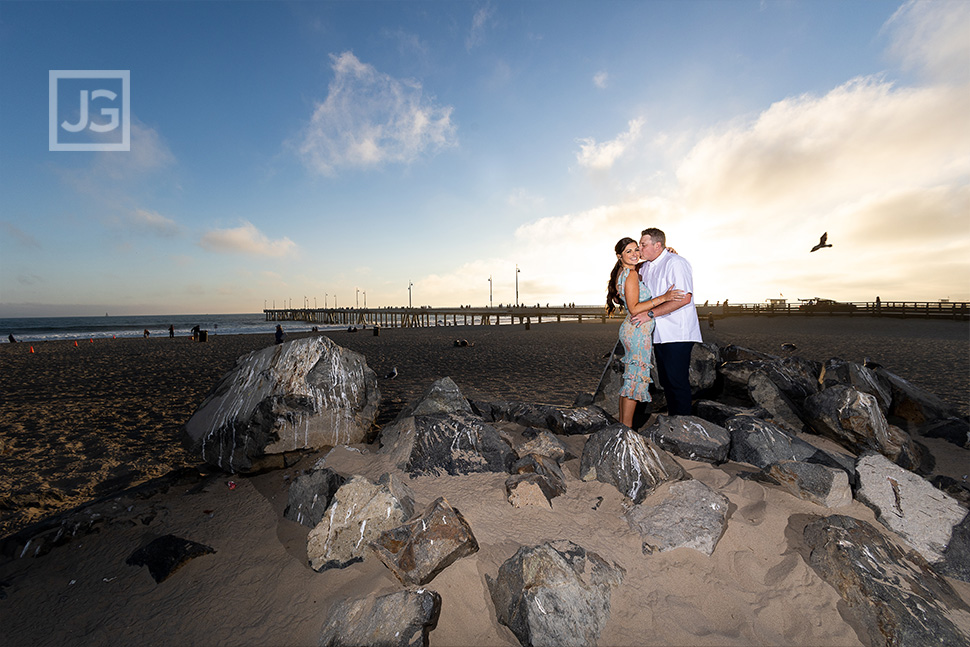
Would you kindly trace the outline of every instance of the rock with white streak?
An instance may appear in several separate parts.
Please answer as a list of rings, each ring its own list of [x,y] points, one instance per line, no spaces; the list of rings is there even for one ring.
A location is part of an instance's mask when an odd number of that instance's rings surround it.
[[[284,512],[284,517],[311,528],[315,527],[322,519],[335,493],[345,481],[343,477],[328,468],[310,470],[297,476],[290,485],[288,496],[288,504]]]
[[[661,501],[650,505],[646,503],[634,506],[625,515],[630,527],[641,535],[643,553],[663,552],[679,548],[690,548],[708,555],[712,554],[726,527],[729,504],[728,499],[697,480],[693,479],[670,484]]]
[[[314,570],[321,571],[333,568],[341,568],[363,560],[368,550],[368,545],[383,532],[402,525],[408,518],[407,508],[414,503],[404,504],[393,494],[388,484],[376,485],[362,476],[355,476],[336,491],[334,499],[320,523],[310,531],[307,542],[307,552],[310,565]]]
[[[726,428],[695,416],[668,416],[660,414],[653,425],[640,432],[663,449],[679,457],[718,464],[728,460],[731,438]]]
[[[354,647],[362,645],[379,645],[383,647],[427,647],[429,639],[429,634],[436,626],[440,614],[441,598],[437,592],[425,589],[399,591],[381,596],[373,595],[358,599],[340,601],[334,604],[323,627],[318,644],[322,647]]]
[[[859,458],[857,465],[859,486],[856,497],[875,511],[880,522],[901,536],[930,562],[942,561],[955,529],[969,512],[954,499],[921,477],[893,463],[880,454],[868,453]]]
[[[228,472],[250,472],[283,465],[279,457],[288,453],[344,444],[364,442],[374,423],[380,398],[376,377],[362,355],[338,346],[326,337],[309,337],[269,347],[240,358],[233,369],[225,375],[185,425],[183,431],[183,443],[206,462]]]
[[[583,481],[597,480],[614,486],[623,494],[637,503],[641,502],[661,483],[689,478],[682,467],[665,451],[644,437],[621,424],[615,424],[590,436],[585,445],[581,459],[580,476]]]
[[[768,479],[777,484],[796,497],[830,508],[839,507],[851,504],[853,497],[848,475],[843,470],[819,464],[799,461],[782,461],[766,468],[764,472]]]

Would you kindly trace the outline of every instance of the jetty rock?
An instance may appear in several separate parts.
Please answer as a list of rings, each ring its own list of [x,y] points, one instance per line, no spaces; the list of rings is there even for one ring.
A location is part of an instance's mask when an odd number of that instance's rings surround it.
[[[286,454],[336,445],[364,442],[372,429],[380,398],[376,375],[367,365],[362,355],[338,346],[326,337],[309,337],[262,349],[240,358],[233,369],[224,376],[183,428],[182,441],[190,451],[199,454],[205,462],[227,472],[253,472],[284,465]]]
[[[418,647],[428,644],[429,634],[437,625],[441,607],[441,597],[437,592],[425,589],[412,590],[408,589],[378,596],[373,595],[357,599],[346,599],[335,603],[323,627],[318,643],[322,647],[343,647],[353,645],[378,645],[390,647]]]
[[[568,540],[559,540],[532,547],[522,547],[500,567],[497,578],[485,577],[498,622],[508,627],[523,646],[554,645],[564,647],[594,646],[610,617],[610,600],[612,589],[619,585],[626,573],[623,568]]]
[[[643,436],[618,423],[589,436],[585,444],[580,467],[580,478],[584,481],[596,480],[615,486],[623,495],[640,504],[659,484],[669,481],[677,481],[690,478],[689,474],[664,450]]]

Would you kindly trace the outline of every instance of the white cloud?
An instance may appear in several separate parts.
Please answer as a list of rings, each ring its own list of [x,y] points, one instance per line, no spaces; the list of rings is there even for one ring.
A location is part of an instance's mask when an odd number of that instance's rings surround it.
[[[472,25],[468,36],[466,39],[466,49],[470,50],[484,43],[485,31],[492,17],[493,11],[490,6],[479,8],[475,13],[472,20]]]
[[[144,209],[136,209],[128,214],[127,221],[136,228],[142,230],[150,232],[160,236],[169,237],[173,237],[179,235],[181,231],[180,226],[173,220],[161,215],[157,212]]]
[[[609,74],[605,71],[600,71],[595,74],[593,78],[593,82],[596,87],[601,89],[605,89],[608,85],[609,79]]]
[[[541,196],[533,193],[524,188],[519,187],[512,191],[507,198],[507,203],[512,207],[516,209],[531,211],[541,210],[545,204],[545,199]]]
[[[630,120],[627,131],[618,135],[616,139],[598,144],[591,137],[579,140],[581,150],[577,154],[577,160],[581,166],[595,170],[609,170],[620,157],[639,139],[644,122],[643,118]]]
[[[919,1],[911,0],[901,6],[886,24],[885,29],[891,32],[893,41],[889,52],[907,69],[918,70],[931,79],[950,82],[963,83],[970,81],[970,10],[970,4],[964,0],[949,0]]]
[[[452,106],[435,106],[433,99],[424,95],[421,84],[415,81],[396,79],[360,61],[350,51],[331,56],[334,74],[326,100],[318,104],[297,148],[308,167],[320,173],[331,176],[342,167],[360,168],[375,167],[387,162],[409,163],[427,152],[434,152],[456,144],[455,127],[451,120]]]
[[[252,224],[246,221],[238,227],[234,228],[208,231],[200,240],[200,245],[209,251],[238,253],[257,256],[280,257],[296,252],[296,244],[286,237],[274,241],[269,239]]]

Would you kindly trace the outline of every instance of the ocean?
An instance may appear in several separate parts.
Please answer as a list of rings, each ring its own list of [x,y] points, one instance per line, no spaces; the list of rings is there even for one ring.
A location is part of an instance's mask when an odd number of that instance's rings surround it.
[[[116,315],[71,317],[0,318],[0,334],[4,343],[10,334],[19,342],[31,342],[141,337],[146,329],[154,337],[168,336],[170,325],[174,326],[177,337],[189,335],[196,324],[210,335],[227,334],[270,334],[274,332],[277,322],[266,321],[262,313],[246,314],[163,315],[133,316]],[[307,331],[313,326],[305,322],[280,322],[285,331]],[[319,329],[342,328],[342,326],[320,326]]]

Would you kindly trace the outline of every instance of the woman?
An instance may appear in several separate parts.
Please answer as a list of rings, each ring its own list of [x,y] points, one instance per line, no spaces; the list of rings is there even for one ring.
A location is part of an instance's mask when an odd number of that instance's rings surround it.
[[[666,293],[656,298],[652,298],[646,286],[640,281],[636,269],[640,260],[638,244],[633,238],[624,237],[615,246],[617,261],[611,273],[607,297],[607,313],[611,315],[617,306],[625,306],[628,314],[620,327],[619,336],[625,351],[622,361],[625,366],[619,400],[619,421],[628,427],[632,427],[636,402],[647,402],[651,400],[648,389],[650,382],[652,336],[654,322],[643,326],[635,324],[630,320],[630,316],[652,309],[668,301],[681,301],[686,293],[671,286]]]

